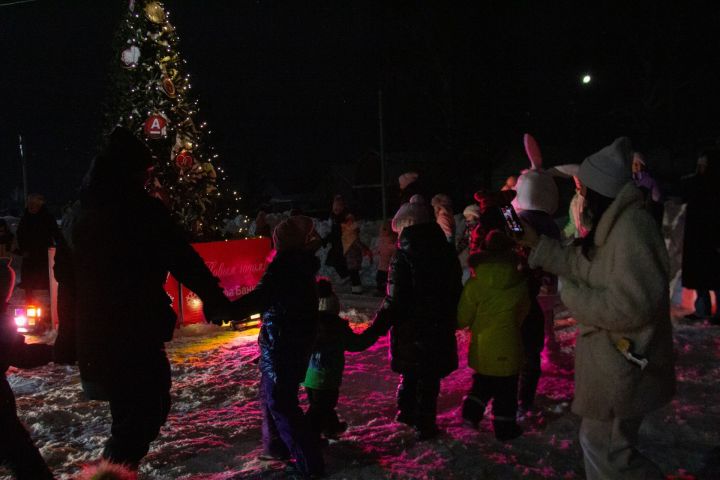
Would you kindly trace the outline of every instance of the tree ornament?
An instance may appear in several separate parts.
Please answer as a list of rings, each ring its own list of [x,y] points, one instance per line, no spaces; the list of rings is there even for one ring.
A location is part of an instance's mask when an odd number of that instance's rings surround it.
[[[176,89],[173,82],[170,77],[166,74],[164,74],[161,79],[161,84],[163,92],[170,98],[176,98]]]
[[[146,17],[152,22],[156,24],[161,24],[165,22],[165,13],[164,9],[160,3],[155,1],[153,1],[148,3],[145,7],[144,12]]]
[[[167,133],[167,119],[163,115],[159,114],[153,114],[145,121],[144,126],[144,131],[146,136],[151,139],[157,139],[164,138]]]
[[[217,175],[214,166],[209,162],[204,162],[201,166],[204,173],[204,174],[213,179],[217,179]]]
[[[176,156],[175,161],[176,164],[182,171],[191,167],[195,164],[194,158],[192,157],[191,153],[186,150],[183,150]]]
[[[173,147],[173,151],[189,150],[193,150],[197,145],[196,138],[191,135],[186,131],[182,129],[183,125],[182,124],[178,126],[177,130],[175,143]]]
[[[122,51],[121,56],[121,60],[125,67],[131,69],[137,67],[141,54],[140,49],[136,45],[132,45],[126,49]]]
[[[156,33],[148,33],[148,37],[158,45],[166,47],[169,47],[169,41],[163,38],[163,32],[158,32]]]

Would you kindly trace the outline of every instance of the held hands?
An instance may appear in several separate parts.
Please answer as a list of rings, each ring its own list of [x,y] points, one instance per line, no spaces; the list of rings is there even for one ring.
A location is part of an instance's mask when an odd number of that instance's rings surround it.
[[[215,299],[212,301],[207,301],[203,302],[203,313],[207,322],[220,326],[232,319],[232,304],[223,294],[222,298]]]

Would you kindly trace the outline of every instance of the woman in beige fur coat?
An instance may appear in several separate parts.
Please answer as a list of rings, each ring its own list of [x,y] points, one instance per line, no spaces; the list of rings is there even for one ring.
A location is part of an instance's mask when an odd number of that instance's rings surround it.
[[[630,171],[631,147],[627,138],[620,139],[587,158],[580,167],[579,177],[584,187],[586,220],[593,227],[579,245],[564,247],[558,241],[537,235],[529,226],[520,242],[532,247],[529,264],[560,276],[562,285],[561,298],[578,321],[579,333],[576,347],[574,412],[582,417],[580,435],[587,479],[629,479],[664,478],[658,467],[636,450],[639,429],[645,415],[669,402],[675,390],[672,330],[669,314],[669,261],[666,248],[652,217],[643,207],[643,194],[631,182]]]

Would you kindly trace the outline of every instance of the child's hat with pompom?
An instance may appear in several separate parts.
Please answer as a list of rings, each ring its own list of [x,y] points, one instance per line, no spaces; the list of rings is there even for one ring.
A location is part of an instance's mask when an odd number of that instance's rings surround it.
[[[329,279],[325,277],[319,277],[316,282],[319,302],[318,309],[321,312],[325,312],[337,315],[340,313],[340,303],[338,298],[335,294],[331,283]]]

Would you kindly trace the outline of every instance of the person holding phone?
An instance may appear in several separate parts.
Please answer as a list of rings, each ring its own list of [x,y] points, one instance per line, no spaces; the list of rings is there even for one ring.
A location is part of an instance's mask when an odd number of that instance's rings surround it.
[[[623,137],[585,159],[579,170],[585,201],[583,213],[591,231],[576,245],[564,246],[557,240],[546,235],[541,235],[528,223],[524,224],[525,233],[516,239],[530,249],[529,265],[559,276],[562,282],[561,299],[574,315],[579,327],[575,359],[575,395],[572,411],[581,416],[580,437],[587,479],[664,478],[657,465],[637,451],[638,433],[645,415],[669,402],[675,391],[672,331],[668,290],[669,280],[669,260],[665,245],[652,217],[644,207],[644,195],[632,182],[629,166],[632,152],[629,140]],[[632,362],[633,357],[645,361]]]
[[[552,295],[556,292],[557,278],[541,268],[528,268],[527,258],[529,249],[520,249],[521,263],[528,276],[528,285],[531,302],[530,309],[522,325],[522,332],[525,360],[519,379],[519,410],[524,416],[534,409],[537,388],[541,374],[541,354],[545,346],[546,335],[553,340],[553,309],[544,310],[538,298],[539,294]],[[517,185],[517,196],[513,203],[517,211],[517,216],[536,231],[553,239],[560,240],[561,235],[560,230],[552,217],[557,207],[557,188],[551,175],[544,170],[532,169],[522,174]]]

